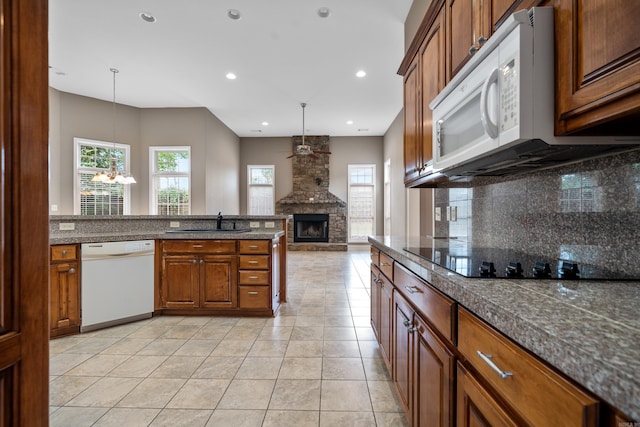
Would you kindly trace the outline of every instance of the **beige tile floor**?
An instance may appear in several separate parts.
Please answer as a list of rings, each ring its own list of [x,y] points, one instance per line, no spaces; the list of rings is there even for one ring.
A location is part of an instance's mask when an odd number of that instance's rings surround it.
[[[261,318],[162,316],[84,334],[52,340],[50,345],[50,426],[75,426],[221,426],[296,426],[407,426],[406,422],[370,327],[369,306],[369,246],[353,246],[346,252],[288,252],[288,299],[275,318]]]

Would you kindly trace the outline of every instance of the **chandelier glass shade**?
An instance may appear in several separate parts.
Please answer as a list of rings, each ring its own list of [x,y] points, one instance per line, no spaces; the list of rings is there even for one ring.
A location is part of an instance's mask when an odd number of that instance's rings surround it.
[[[113,112],[113,136],[114,146],[111,153],[110,165],[109,169],[96,172],[91,181],[110,184],[130,184],[137,183],[133,176],[118,169],[117,160],[115,156],[116,146],[115,148],[116,110],[116,74],[120,71],[114,68],[109,69],[113,75],[113,100],[112,104]]]

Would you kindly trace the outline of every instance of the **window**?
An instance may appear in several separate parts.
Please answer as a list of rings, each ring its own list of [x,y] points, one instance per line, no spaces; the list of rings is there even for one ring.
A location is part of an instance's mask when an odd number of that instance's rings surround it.
[[[275,202],[274,191],[274,165],[248,165],[247,192],[247,215],[273,215]]]
[[[74,164],[76,175],[74,182],[74,215],[125,215],[130,213],[130,190],[128,185],[97,182],[92,181],[93,176],[98,172],[108,170],[111,165],[111,158],[115,159],[118,170],[129,171],[130,145],[98,141],[79,138],[74,138]]]
[[[370,164],[368,165],[348,165],[349,184],[348,215],[349,243],[367,242],[367,236],[375,234],[375,165]]]
[[[154,215],[190,215],[190,147],[186,146],[170,147],[150,147],[150,213]]]

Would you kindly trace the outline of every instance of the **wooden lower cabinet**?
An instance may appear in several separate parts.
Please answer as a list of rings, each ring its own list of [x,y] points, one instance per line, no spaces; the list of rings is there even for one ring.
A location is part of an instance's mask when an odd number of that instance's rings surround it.
[[[57,245],[51,247],[50,266],[50,305],[49,310],[50,336],[55,337],[78,333],[80,326],[80,276],[78,258],[78,245]]]
[[[380,332],[379,345],[382,357],[389,370],[391,370],[392,364],[391,348],[392,342],[392,319],[393,307],[392,302],[393,286],[385,276],[381,274],[379,277],[380,279]]]
[[[515,427],[520,425],[510,417],[493,397],[491,392],[487,390],[458,362],[457,377],[457,427]]]
[[[414,393],[413,401],[414,409],[412,414],[414,426],[423,427],[444,427],[453,426],[455,418],[454,405],[456,369],[454,352],[436,334],[420,316],[416,315],[414,319],[414,324],[417,329],[415,337],[415,354],[413,363]]]
[[[237,261],[235,255],[207,255],[200,258],[200,295],[199,306],[205,308],[233,308],[237,306]]]
[[[393,297],[393,332],[392,336],[393,344],[393,377],[395,385],[409,423],[412,424],[412,414],[413,406],[412,402],[413,392],[413,379],[412,377],[413,365],[414,333],[416,329],[413,324],[414,312],[403,297],[395,290]]]
[[[372,265],[371,269],[370,294],[371,304],[370,308],[371,324],[372,329],[377,340],[380,341],[380,323],[381,319],[380,314],[381,284],[379,279],[380,273],[377,267]]]

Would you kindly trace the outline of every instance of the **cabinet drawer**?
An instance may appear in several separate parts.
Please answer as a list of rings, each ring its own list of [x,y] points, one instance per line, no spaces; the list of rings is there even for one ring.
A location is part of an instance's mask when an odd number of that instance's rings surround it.
[[[239,240],[239,253],[244,254],[269,254],[269,250],[271,241],[263,240]]]
[[[50,254],[52,262],[59,261],[64,261],[73,260],[77,259],[77,245],[56,245],[51,247],[51,254]]]
[[[245,270],[239,270],[239,284],[248,285],[269,285],[269,271],[264,271],[260,270],[256,271],[252,270],[247,271]]]
[[[239,304],[240,308],[269,308],[270,290],[268,286],[245,286],[238,286],[239,298]]]
[[[567,426],[593,426],[597,424],[598,401],[591,396],[585,393],[551,370],[524,350],[462,308],[458,312],[458,348],[466,359],[492,387],[529,425],[536,426],[558,425]]]
[[[379,252],[379,267],[382,272],[390,281],[394,282],[393,271],[393,264],[394,260],[383,252]]]
[[[269,269],[269,255],[240,255],[239,260],[239,269]]]
[[[371,263],[376,266],[379,267],[379,259],[380,251],[376,248],[372,246],[370,249]]]
[[[163,243],[163,252],[182,253],[215,253],[234,254],[236,251],[236,240],[165,240]]]
[[[394,284],[399,290],[415,307],[435,328],[445,338],[451,342],[455,342],[456,302],[441,293],[409,271],[400,264],[396,263],[394,269]]]

